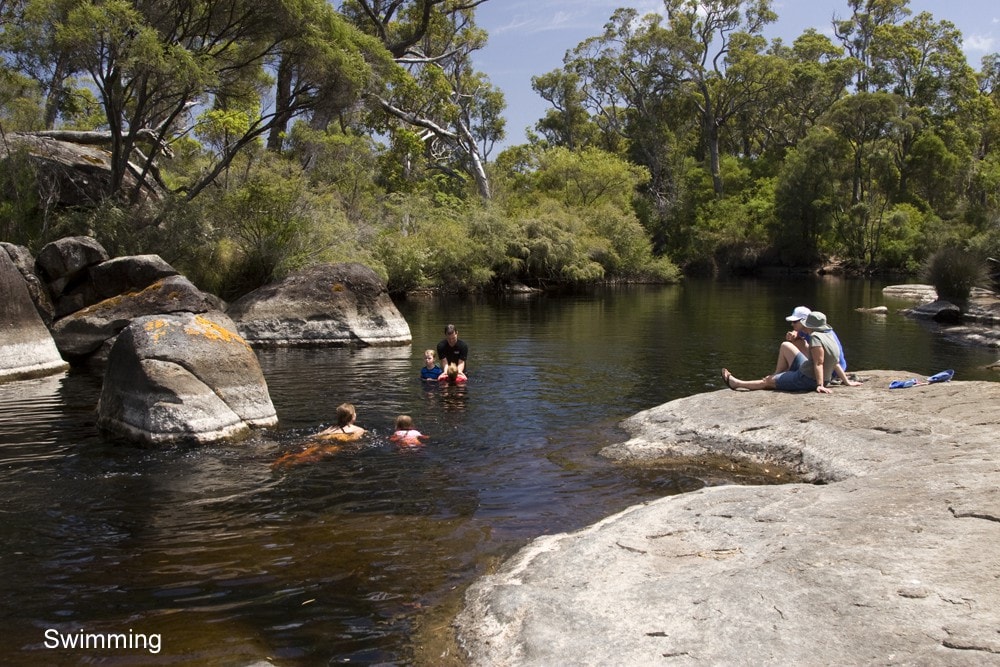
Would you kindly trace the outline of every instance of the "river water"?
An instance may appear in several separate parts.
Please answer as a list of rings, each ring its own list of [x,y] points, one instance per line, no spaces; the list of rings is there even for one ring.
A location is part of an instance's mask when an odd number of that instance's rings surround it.
[[[413,333],[414,345],[399,348],[272,350],[258,353],[281,424],[241,443],[153,449],[112,442],[96,431],[94,410],[102,378],[82,372],[0,386],[0,660],[5,664],[168,664],[243,665],[266,659],[277,665],[434,663],[428,637],[442,636],[463,588],[474,578],[537,535],[577,529],[635,503],[712,484],[762,482],[752,471],[712,465],[671,470],[619,468],[598,457],[599,448],[626,437],[617,424],[633,413],[685,395],[723,388],[718,369],[726,365],[738,376],[759,377],[770,371],[792,307],[803,304],[824,309],[846,347],[850,370],[893,369],[924,375],[954,367],[957,379],[995,379],[983,366],[997,360],[998,352],[946,342],[926,323],[856,312],[856,307],[907,305],[883,299],[879,283],[829,278],[761,282],[692,282],[682,286],[608,289],[580,295],[491,298],[411,298],[398,304]],[[371,438],[317,463],[276,471],[269,464],[330,423],[341,402],[353,402]],[[436,346],[445,323],[454,322],[471,347],[468,386],[426,386],[417,379],[424,348]],[[396,414],[407,413],[430,439],[423,447],[401,449],[387,441]],[[63,648],[67,643],[125,634],[131,649]]]

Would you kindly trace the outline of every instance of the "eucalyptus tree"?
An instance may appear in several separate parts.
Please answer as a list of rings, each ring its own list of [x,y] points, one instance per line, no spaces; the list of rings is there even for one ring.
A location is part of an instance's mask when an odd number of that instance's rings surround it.
[[[831,209],[837,232],[847,257],[867,269],[875,266],[880,253],[883,233],[899,176],[893,156],[901,122],[898,96],[887,93],[868,93],[860,92],[840,100],[822,119],[822,124],[839,137],[847,146],[842,165],[841,178],[837,180]]]
[[[962,49],[961,34],[949,21],[934,21],[930,13],[924,12],[899,25],[887,24],[877,28],[871,47],[873,65],[880,73],[880,89],[899,95],[902,124],[895,156],[900,173],[900,200],[915,195],[922,202],[939,208],[955,202],[958,183],[952,180],[959,172],[955,164],[960,160],[968,166],[972,159],[971,146],[975,145],[976,124],[972,120],[972,101],[978,94],[974,72],[967,62]],[[910,184],[911,174],[919,177]],[[921,192],[911,192],[911,185]]]
[[[666,41],[674,74],[688,91],[698,110],[702,129],[702,141],[708,153],[708,161],[716,197],[723,195],[723,179],[721,171],[720,144],[723,129],[743,108],[768,91],[771,70],[753,58],[764,46],[763,40],[758,39],[764,27],[777,19],[769,0],[664,0],[667,29]],[[746,64],[728,72],[726,66],[735,63]]]
[[[981,220],[988,219],[990,223],[995,225],[1000,207],[1000,54],[992,53],[983,58],[976,78],[979,94],[972,106],[975,125],[979,128],[978,141],[972,149],[975,157],[974,168],[970,171],[964,190],[967,200],[974,215]],[[1000,228],[994,233],[1000,238]],[[997,251],[1000,251],[999,241]]]
[[[24,0],[21,30],[32,38],[4,42],[10,63],[16,56],[31,59],[40,44],[52,44],[53,54],[47,65],[38,65],[36,77],[48,77],[49,107],[62,108],[57,89],[71,80],[95,94],[103,113],[98,133],[84,135],[60,134],[61,138],[106,142],[111,147],[111,194],[137,201],[141,184],[149,177],[157,177],[157,161],[177,138],[193,134],[204,137],[215,150],[206,169],[180,187],[190,200],[217,178],[240,152],[252,147],[274,127],[283,127],[291,117],[308,112],[331,97],[329,91],[335,88],[340,105],[353,104],[371,76],[371,62],[376,62],[382,45],[351,28],[322,0],[300,0],[296,2],[240,0]],[[292,84],[274,94],[271,90],[272,72],[288,62],[292,64]],[[132,192],[124,192],[125,174],[137,172],[139,185]]]
[[[746,106],[737,125],[738,131],[757,134],[761,154],[777,150],[779,159],[785,150],[796,146],[817,123],[818,119],[837,101],[845,96],[856,67],[856,61],[844,56],[844,50],[833,43],[830,38],[811,28],[794,40],[790,47],[777,40],[769,49],[768,53],[774,87]]]
[[[375,131],[395,135],[406,145],[416,133],[425,149],[424,156],[431,168],[452,176],[463,172],[472,176],[481,199],[491,199],[492,193],[485,161],[496,142],[504,137],[503,96],[472,63],[472,54],[486,44],[487,34],[475,24],[473,9],[487,0],[344,0],[340,10],[361,29],[379,39],[405,74],[397,74],[384,81],[384,89],[369,91],[368,97],[377,112],[369,122]]]
[[[575,92],[562,92],[562,99],[580,105],[589,115],[589,122],[576,113],[572,129],[574,148],[597,147],[628,158],[648,169],[651,178],[642,188],[651,203],[654,214],[646,223],[657,247],[661,249],[671,245],[671,220],[683,207],[684,194],[683,187],[686,160],[697,144],[696,110],[680,86],[680,78],[673,69],[661,15],[650,14],[640,17],[635,9],[621,8],[612,14],[601,35],[587,38],[564,56],[564,74],[557,71],[538,78],[538,82],[559,81],[564,86],[571,82],[577,86]]]
[[[552,108],[546,111],[545,116],[536,123],[535,127],[550,146],[563,146],[572,150],[592,145],[600,145],[600,130],[591,118],[580,85],[580,75],[561,69],[531,78],[531,84],[536,93],[550,104]]]
[[[872,47],[876,37],[876,32],[881,26],[895,25],[911,13],[907,6],[910,0],[847,0],[852,14],[847,18],[835,17],[833,21],[834,34],[847,51],[848,55],[860,63],[855,78],[855,91],[860,92],[867,92],[884,84],[885,76],[874,61]]]
[[[53,129],[61,112],[72,112],[76,107],[71,80],[73,74],[66,53],[55,41],[55,28],[76,4],[78,0],[11,0],[0,3],[0,49],[4,56],[6,73],[11,78],[23,78],[34,82],[38,93],[44,101],[39,125],[46,129]],[[84,100],[87,95],[81,91]]]

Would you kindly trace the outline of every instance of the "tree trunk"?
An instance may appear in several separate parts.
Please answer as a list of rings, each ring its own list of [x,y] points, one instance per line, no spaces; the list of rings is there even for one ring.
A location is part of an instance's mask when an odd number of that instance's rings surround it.
[[[288,108],[291,95],[292,67],[287,57],[283,56],[278,68],[275,92],[275,117],[266,143],[267,149],[273,152],[280,152],[291,114]]]

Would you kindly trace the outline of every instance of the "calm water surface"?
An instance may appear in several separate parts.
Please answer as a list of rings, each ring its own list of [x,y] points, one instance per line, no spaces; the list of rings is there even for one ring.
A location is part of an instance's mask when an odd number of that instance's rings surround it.
[[[535,536],[579,528],[636,502],[742,478],[716,469],[676,471],[621,469],[598,457],[600,447],[625,438],[617,424],[631,414],[678,397],[722,388],[718,370],[725,364],[737,374],[757,378],[771,369],[788,313],[800,303],[824,309],[845,345],[851,370],[890,368],[926,375],[954,367],[957,379],[994,379],[982,366],[997,360],[998,352],[944,342],[928,324],[855,312],[857,306],[906,305],[883,300],[878,283],[803,279],[783,282],[691,283],[682,287],[616,289],[580,296],[455,299],[415,298],[398,304],[412,330],[414,345],[400,348],[261,351],[259,356],[281,424],[240,444],[149,449],[108,441],[96,431],[94,410],[101,378],[78,372],[46,379],[0,385],[0,662],[7,664],[177,664],[238,665],[266,659],[276,664],[407,664],[428,659],[416,646],[447,625],[447,613],[470,580]],[[336,405],[346,400],[358,406],[358,423],[373,431],[366,443],[321,462],[274,473],[268,464],[331,422]],[[470,383],[464,387],[423,386],[417,378],[423,349],[435,345],[446,322],[454,322],[470,345]],[[76,651],[47,648],[47,638],[77,634],[84,632],[159,634],[161,650]],[[395,415],[407,412],[431,439],[421,448],[400,450],[387,441]]]

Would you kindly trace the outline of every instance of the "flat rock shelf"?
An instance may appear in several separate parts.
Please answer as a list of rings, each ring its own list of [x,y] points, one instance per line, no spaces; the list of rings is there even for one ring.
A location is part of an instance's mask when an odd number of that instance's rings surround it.
[[[685,397],[639,413],[624,423],[632,438],[601,453],[622,462],[717,454],[792,467],[808,482],[773,486],[716,486],[635,506],[577,532],[540,537],[470,587],[457,621],[458,639],[472,665],[739,664],[879,664],[964,665],[1000,664],[1000,449],[996,446],[1000,427],[1000,383],[958,381],[889,390],[890,381],[918,376],[910,371],[862,371],[863,387],[835,387],[833,395],[716,391]]]

